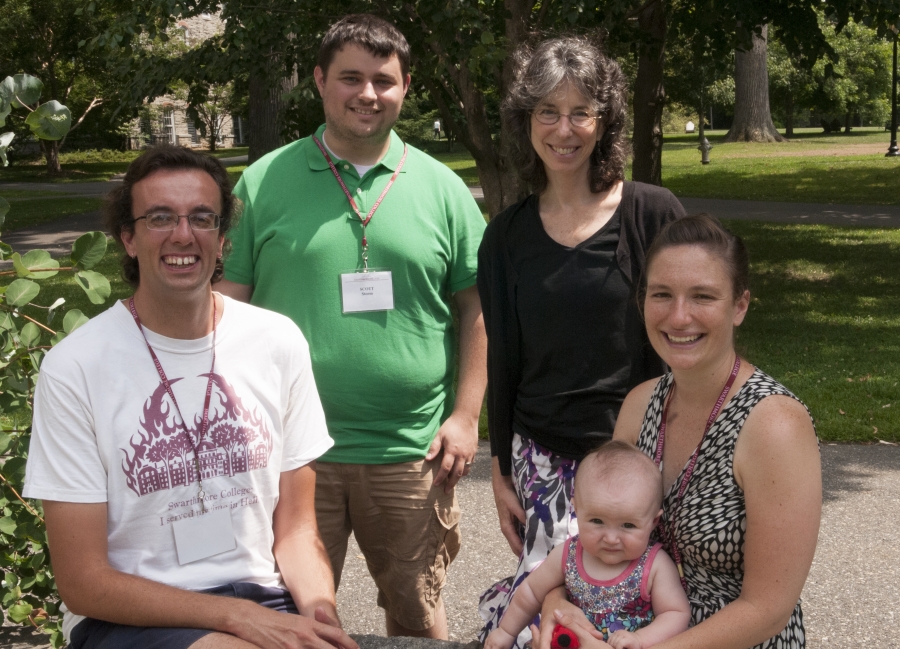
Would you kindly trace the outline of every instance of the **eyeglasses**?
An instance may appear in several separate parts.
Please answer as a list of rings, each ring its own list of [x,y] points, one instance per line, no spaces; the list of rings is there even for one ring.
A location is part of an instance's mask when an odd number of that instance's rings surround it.
[[[545,125],[553,125],[558,123],[561,117],[567,117],[571,125],[578,128],[585,128],[591,125],[593,121],[601,118],[598,116],[594,116],[586,111],[580,110],[576,111],[571,114],[562,114],[555,110],[548,108],[541,108],[531,112],[537,121]]]
[[[208,212],[202,212],[185,215],[180,215],[168,212],[154,212],[133,219],[133,223],[145,218],[146,225],[149,230],[168,231],[176,229],[181,218],[187,219],[191,229],[197,231],[209,231],[218,229],[220,224],[220,215]]]

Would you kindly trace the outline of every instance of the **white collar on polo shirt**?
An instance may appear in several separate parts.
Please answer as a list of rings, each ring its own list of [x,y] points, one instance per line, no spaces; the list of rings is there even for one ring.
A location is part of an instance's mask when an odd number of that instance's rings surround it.
[[[356,170],[361,179],[365,174],[376,165],[362,165],[351,163]],[[336,159],[341,159],[328,145],[326,137],[327,135],[327,131],[323,132],[322,142],[326,149],[332,157]]]

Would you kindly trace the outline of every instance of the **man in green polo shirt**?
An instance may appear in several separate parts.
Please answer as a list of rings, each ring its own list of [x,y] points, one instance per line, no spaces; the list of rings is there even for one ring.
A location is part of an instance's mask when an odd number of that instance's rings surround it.
[[[226,294],[286,314],[298,324],[309,342],[315,378],[335,446],[317,462],[316,511],[319,527],[339,583],[350,531],[354,533],[378,588],[378,604],[385,609],[388,634],[447,638],[447,621],[441,595],[447,568],[459,549],[459,512],[454,486],[467,473],[477,447],[477,426],[486,380],[485,335],[475,282],[477,250],[485,226],[481,213],[462,181],[442,164],[402,142],[392,130],[409,84],[409,47],[404,37],[390,24],[371,15],[353,15],[339,21],[324,35],[314,76],[323,101],[326,123],[313,135],[268,154],[246,170],[235,191],[245,205],[219,290]],[[459,348],[457,353],[451,303],[459,310]],[[459,358],[458,388],[453,386]]]

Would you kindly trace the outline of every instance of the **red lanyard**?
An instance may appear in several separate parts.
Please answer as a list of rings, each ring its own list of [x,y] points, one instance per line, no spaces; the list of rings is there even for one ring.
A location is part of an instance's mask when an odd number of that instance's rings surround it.
[[[313,136],[313,140],[327,161],[333,174],[346,196],[351,207],[358,217],[362,225],[362,238],[361,245],[364,270],[368,272],[368,264],[366,228],[380,204],[397,178],[405,162],[408,151],[407,145],[404,143],[404,151],[397,167],[384,189],[365,217],[359,209],[352,195],[346,186],[329,154],[318,138]]]
[[[703,435],[692,455],[684,472],[679,488],[676,501],[668,518],[668,530],[664,521],[660,520],[658,530],[661,538],[667,545],[673,560],[676,564],[684,588],[687,593],[687,584],[684,576],[681,553],[675,541],[675,527],[677,515],[680,511],[684,496],[697,462],[700,450],[706,435],[712,426],[720,411],[736,379],[741,365],[740,358],[736,356],[732,371],[721,393],[708,418]],[[666,432],[669,405],[674,395],[675,386],[674,381],[664,406],[654,461],[657,466],[661,466]]]
[[[181,412],[170,383],[158,358],[148,340],[142,326],[134,304],[134,296],[129,299],[129,307],[134,320],[143,337],[161,380],[181,419],[185,435],[190,443],[193,450],[199,488],[198,497],[202,508],[205,512],[204,493],[202,482],[201,469],[198,454],[198,446],[207,433],[209,422],[209,411],[213,381],[213,372],[215,365],[216,324],[216,308],[215,296],[213,296],[213,325],[212,360],[202,414],[202,420],[200,432],[196,444],[187,429],[185,419]]]

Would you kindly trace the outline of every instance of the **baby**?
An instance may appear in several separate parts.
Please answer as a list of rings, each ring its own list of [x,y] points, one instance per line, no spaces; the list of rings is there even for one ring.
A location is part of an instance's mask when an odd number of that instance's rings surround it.
[[[540,610],[544,598],[548,592],[564,584],[569,600],[579,607],[614,649],[645,649],[686,630],[690,620],[690,607],[674,563],[658,544],[649,545],[649,539],[662,514],[662,481],[660,472],[652,460],[635,447],[620,441],[612,441],[586,456],[577,470],[573,502],[580,533],[553,549],[546,560],[527,577],[518,588],[498,628],[487,637],[484,649],[510,649],[518,635]]]

